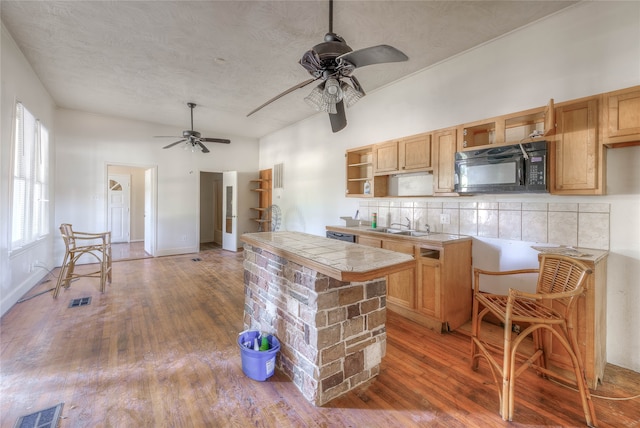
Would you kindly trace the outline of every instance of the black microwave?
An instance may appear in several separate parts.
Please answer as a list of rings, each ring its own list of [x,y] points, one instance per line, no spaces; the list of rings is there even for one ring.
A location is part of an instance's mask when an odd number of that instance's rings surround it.
[[[455,154],[455,167],[454,186],[455,192],[463,194],[486,193],[527,193],[534,192],[541,193],[548,192],[547,180],[548,170],[547,141],[538,141],[533,142],[460,152]]]

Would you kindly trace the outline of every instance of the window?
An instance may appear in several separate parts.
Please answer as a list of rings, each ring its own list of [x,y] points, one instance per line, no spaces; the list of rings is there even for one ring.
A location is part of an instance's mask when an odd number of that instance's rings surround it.
[[[49,139],[47,130],[21,103],[17,103],[14,139],[12,217],[11,250],[16,250],[38,240],[49,233]]]

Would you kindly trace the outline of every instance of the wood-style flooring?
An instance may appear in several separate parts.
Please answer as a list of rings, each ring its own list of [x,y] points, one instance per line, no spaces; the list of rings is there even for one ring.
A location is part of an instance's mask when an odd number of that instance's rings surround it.
[[[577,393],[528,372],[518,379],[514,422],[503,422],[498,413],[498,393],[485,362],[476,373],[469,368],[469,337],[460,333],[439,335],[389,311],[387,322],[388,341],[380,375],[367,386],[336,399],[322,407],[315,407],[305,400],[289,378],[279,372],[263,383],[252,380],[243,375],[237,337],[242,329],[244,297],[242,254],[213,249],[196,254],[115,262],[113,266],[113,284],[101,295],[97,279],[82,278],[53,300],[49,292],[17,304],[0,320],[0,427],[12,427],[20,416],[64,402],[60,427],[462,427],[503,427],[584,426],[584,418]],[[640,427],[640,400],[615,401],[593,398],[601,427]],[[603,383],[594,394],[623,398],[640,394],[640,374],[608,364]],[[89,306],[69,308],[70,299],[92,296]],[[55,278],[30,290],[29,296],[52,287]]]

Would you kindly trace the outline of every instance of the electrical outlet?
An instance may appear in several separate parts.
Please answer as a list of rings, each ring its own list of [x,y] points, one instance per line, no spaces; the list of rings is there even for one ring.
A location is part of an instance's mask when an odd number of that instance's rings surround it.
[[[441,215],[440,213],[440,223],[444,225],[445,224],[450,224],[450,214],[446,213],[442,213]]]

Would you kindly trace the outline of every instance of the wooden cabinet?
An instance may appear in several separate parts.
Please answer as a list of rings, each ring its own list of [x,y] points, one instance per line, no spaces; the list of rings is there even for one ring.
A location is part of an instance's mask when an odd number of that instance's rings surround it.
[[[387,303],[405,309],[413,309],[415,305],[416,284],[415,279],[415,267],[387,275]],[[414,245],[410,242],[405,241],[385,240],[378,238],[362,235],[358,235],[357,240],[358,244],[364,245],[376,248],[381,248],[413,255],[414,253]]]
[[[403,238],[387,238],[357,233],[357,243],[360,244],[414,255],[416,260],[415,267],[389,275],[387,279],[387,308],[426,327],[438,332],[455,330],[469,321],[471,317],[472,295],[471,240],[448,242],[441,245],[429,245]]]
[[[386,175],[410,172],[429,171],[432,169],[432,161],[431,134],[425,133],[386,142],[374,145],[374,175]]]
[[[416,269],[412,268],[406,270],[388,275],[387,280],[387,303],[392,303],[410,309],[415,308],[416,280]],[[382,243],[382,248],[407,254],[414,255],[414,247],[413,243],[400,241],[384,240]]]
[[[590,388],[596,389],[599,381],[603,379],[606,362],[606,296],[607,256],[605,255],[594,261],[582,260],[592,269],[592,275],[588,278],[584,295],[578,300],[577,307],[574,313],[574,321],[581,355],[583,360],[586,378]],[[545,349],[548,353],[549,363],[567,372],[568,377],[572,371],[572,365],[568,355],[561,345],[553,340],[549,334],[545,339]]]
[[[611,147],[620,147],[634,145],[640,145],[640,86],[630,88],[603,94],[602,99],[602,144]]]
[[[418,272],[418,305],[417,310],[428,317],[428,321],[436,330],[445,331],[455,330],[469,321],[471,317],[472,302],[471,271],[471,240],[451,243],[442,247],[420,246],[417,256]]]
[[[433,173],[434,193],[452,193],[454,190],[454,163],[457,144],[457,128],[449,128],[434,132],[432,136],[434,165]]]
[[[357,238],[357,243],[359,244],[368,246],[376,248],[382,248],[382,239],[378,238],[369,237],[369,236],[358,235]]]
[[[440,249],[430,249],[420,248],[417,262],[418,268],[418,282],[421,286],[418,293],[418,300],[417,309],[422,313],[438,321],[442,322],[441,291],[440,264]]]
[[[251,183],[255,185],[251,190],[258,193],[258,204],[250,209],[256,212],[256,216],[251,219],[258,224],[257,231],[271,231],[271,218],[269,208],[272,204],[272,169],[266,169],[260,171],[258,179],[250,180]]]
[[[375,177],[373,174],[373,159],[374,157],[372,145],[349,150],[345,153],[346,163],[346,187],[345,194],[349,197],[379,197],[387,195],[387,181],[382,177]]]
[[[398,143],[399,163],[398,168],[399,172],[407,172],[430,171],[432,168],[432,159],[431,134],[426,133],[412,136],[401,139]]]
[[[555,119],[554,100],[550,99],[549,103],[544,107],[536,108],[462,125],[462,132],[458,147],[458,151],[472,150],[494,146],[509,145],[534,141],[539,141],[555,133]]]
[[[545,106],[470,123],[450,128],[398,139],[371,146],[372,179],[369,184],[372,189],[372,196],[389,196],[389,191],[395,192],[389,182],[389,177],[396,174],[425,171],[433,173],[433,191],[436,196],[457,195],[454,191],[455,153],[459,151],[475,150],[494,146],[518,144],[544,140],[548,142],[549,191],[554,194],[565,195],[602,195],[606,193],[606,148],[640,145],[640,85],[625,89],[556,104],[553,99]],[[365,196],[362,182],[368,181],[361,160],[348,161],[347,194],[351,196]]]
[[[556,126],[556,136],[550,147],[549,154],[551,193],[560,194],[585,195],[599,195],[604,194],[604,157],[605,153],[598,141],[598,97],[590,97],[576,102],[566,103],[555,108]]]
[[[377,175],[385,175],[397,172],[399,163],[398,140],[377,144],[373,146],[373,160],[374,164],[373,169],[373,173]]]

